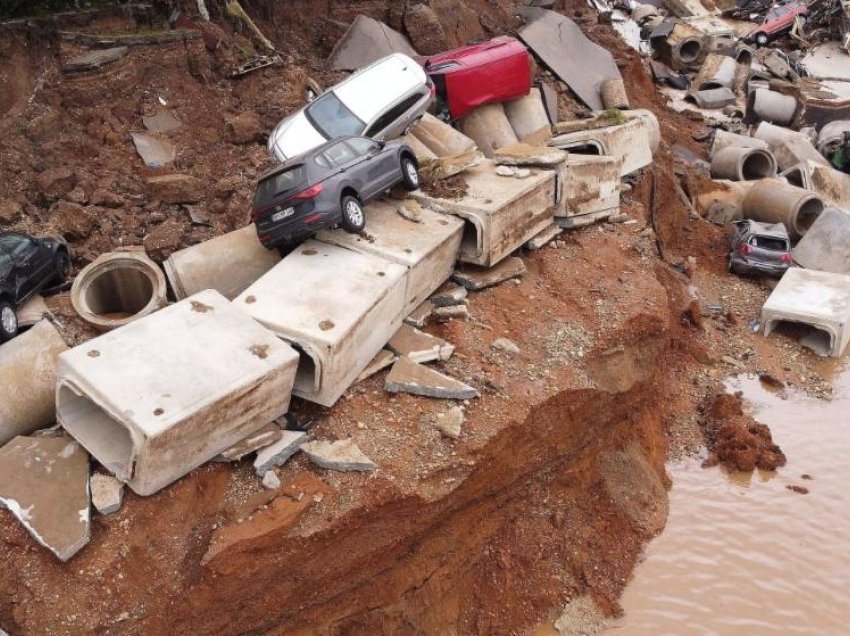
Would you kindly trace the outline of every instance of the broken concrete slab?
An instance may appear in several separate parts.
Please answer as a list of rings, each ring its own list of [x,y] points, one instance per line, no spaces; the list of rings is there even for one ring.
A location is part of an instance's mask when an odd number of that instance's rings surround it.
[[[405,314],[408,268],[374,255],[315,240],[309,240],[298,247],[236,299],[234,304],[279,337],[294,344],[301,353],[293,394],[325,406],[332,406],[371,361],[401,324]],[[417,225],[398,217],[403,222]]]
[[[174,252],[162,265],[177,299],[183,299],[205,289],[214,289],[230,300],[237,296],[282,260],[278,251],[267,249],[259,242],[255,226],[251,224],[240,229]]]
[[[651,164],[653,159],[653,139],[655,135],[655,124],[648,117],[633,117],[620,124],[586,129],[557,135],[550,140],[549,145],[569,151],[595,155],[616,156],[623,158],[620,176],[625,176]],[[592,119],[588,124],[594,126]],[[576,127],[581,122],[576,122]]]
[[[792,251],[793,260],[804,268],[840,274],[850,274],[850,215],[835,208],[827,208],[821,214]]]
[[[475,108],[461,118],[457,123],[458,127],[463,133],[474,141],[477,147],[486,157],[491,158],[499,148],[513,144],[519,141],[507,117],[502,103],[490,103]]]
[[[39,294],[35,294],[16,309],[16,314],[18,326],[20,328],[30,327],[36,324],[44,318],[52,316],[52,314],[48,308],[43,297]]]
[[[274,423],[270,423],[249,435],[215,457],[212,461],[221,462],[229,462],[241,460],[244,456],[275,443],[283,437],[283,432],[281,428]]]
[[[386,349],[382,349],[362,372],[358,377],[356,381],[359,382],[364,380],[384,369],[392,365],[399,357],[392,352]]]
[[[420,181],[424,184],[433,183],[461,173],[480,164],[484,158],[484,154],[476,150],[457,155],[450,156],[432,159],[427,159],[420,160],[419,167],[419,171]]]
[[[522,179],[530,176],[530,171],[527,169],[514,166],[496,165],[495,169],[495,173],[500,176]]]
[[[467,320],[470,316],[468,306],[464,304],[460,305],[455,305],[439,307],[435,307],[432,313],[434,320],[439,323],[446,322],[453,319],[458,319]]]
[[[824,333],[827,338],[829,355],[840,358],[850,340],[850,276],[828,272],[795,268],[791,268],[783,276],[762,308],[761,319],[765,336],[769,335],[780,322],[800,323],[814,328]]]
[[[515,354],[519,354],[521,350],[516,344],[507,338],[502,337],[495,340],[491,343],[491,348],[508,353]]]
[[[805,162],[809,162],[815,164],[819,164],[827,168],[832,168],[829,163],[814,146],[805,135],[799,134],[793,137],[782,139],[771,147],[779,169],[783,171]]]
[[[297,352],[231,305],[218,291],[206,290],[139,320],[87,342],[61,355],[56,386],[57,421],[76,438],[102,465],[142,496],[150,495],[168,485],[286,412],[299,358]]]
[[[426,326],[434,308],[434,304],[429,301],[426,301],[422,303],[415,309],[404,319],[404,323],[419,328]]]
[[[0,449],[0,504],[12,513],[38,543],[50,550],[62,561],[67,561],[88,543],[90,537],[89,458],[84,449],[70,437],[64,435],[56,437],[16,437]]]
[[[623,80],[611,53],[606,49],[589,40],[575,23],[565,16],[548,10],[529,7],[521,7],[517,10],[529,22],[518,31],[518,36],[587,106],[594,110],[604,109],[600,92],[602,82],[608,79]]]
[[[145,127],[149,132],[156,134],[162,134],[174,131],[182,127],[183,123],[176,118],[170,111],[159,109],[155,115],[147,116],[143,116],[142,120]]]
[[[306,434],[302,431],[297,431],[283,430],[280,439],[272,444],[258,451],[254,464],[254,468],[257,475],[261,477],[267,472],[276,467],[283,465],[290,457],[294,455],[306,440]]]
[[[124,484],[112,476],[100,473],[93,473],[90,478],[91,501],[96,510],[102,515],[106,516],[119,510],[123,501]]]
[[[421,331],[408,325],[402,325],[399,329],[387,343],[388,348],[400,356],[405,356],[417,362],[422,363],[449,359],[455,350],[454,346],[442,339]]]
[[[43,320],[33,327],[0,347],[0,446],[13,438],[50,425],[55,418],[55,400],[54,391],[59,355],[69,348],[51,322]]]
[[[459,439],[461,435],[463,425],[465,421],[465,414],[462,408],[456,405],[444,412],[436,414],[434,418],[435,427],[444,435],[452,439]]]
[[[544,146],[533,145],[521,142],[498,149],[494,154],[493,160],[496,165],[515,166],[556,166],[566,161],[568,153],[560,149]]]
[[[429,397],[445,399],[470,399],[478,396],[478,391],[466,384],[422,365],[402,355],[393,367],[385,380],[385,390],[394,393],[400,392]]]
[[[415,134],[410,133],[399,138],[399,140],[409,146],[413,150],[417,160],[421,166],[422,162],[427,161],[432,161],[437,159],[437,155],[414,135]]]
[[[333,70],[353,71],[358,69],[393,53],[401,53],[413,57],[418,55],[406,37],[385,24],[364,15],[358,15],[345,34],[336,44],[326,62],[327,67]]]
[[[173,162],[176,157],[176,148],[174,144],[166,139],[162,139],[147,133],[131,133],[131,137],[135,146],[137,152],[147,166],[154,168],[158,168]]]
[[[413,130],[411,134],[438,157],[458,156],[477,149],[474,141],[453,127],[443,122],[429,113],[425,113],[419,123]]]
[[[62,67],[62,72],[68,74],[90,72],[95,72],[119,60],[125,56],[128,50],[127,46],[118,46],[120,47],[105,48],[96,50],[92,50],[68,60]]]
[[[491,268],[466,265],[454,272],[452,279],[471,291],[478,291],[493,286],[510,279],[523,276],[527,270],[521,258],[510,256]]]
[[[367,220],[365,230],[356,235],[342,230],[322,230],[315,236],[318,241],[344,247],[354,251],[377,256],[407,269],[404,314],[406,315],[417,307],[451,275],[459,253],[464,227],[463,221],[455,217],[429,210],[414,199],[397,200],[389,199],[379,199],[369,203],[364,210]],[[414,212],[415,221],[409,220]],[[407,214],[401,214],[403,208]]]
[[[539,234],[534,237],[525,244],[526,249],[533,251],[539,250],[555,238],[562,232],[562,228],[553,222],[550,226],[545,229]]]
[[[439,290],[433,294],[429,300],[436,307],[440,307],[464,304],[468,295],[468,291],[465,287],[457,285],[450,285]]]
[[[377,469],[377,465],[363,453],[351,438],[342,440],[332,441],[320,440],[304,443],[300,449],[305,453],[311,462],[325,469],[348,472],[353,471],[369,471]]]
[[[269,469],[262,477],[262,483],[265,488],[271,490],[276,490],[281,487],[281,482],[275,471]]]

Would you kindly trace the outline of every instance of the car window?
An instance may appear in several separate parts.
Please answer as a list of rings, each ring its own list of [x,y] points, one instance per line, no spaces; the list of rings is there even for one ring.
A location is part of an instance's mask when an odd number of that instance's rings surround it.
[[[0,237],[0,247],[11,256],[13,260],[23,257],[32,249],[32,244],[29,238],[18,234],[5,234]]]
[[[325,156],[325,153],[319,153],[314,158],[314,163],[319,166],[323,168],[330,168],[332,165],[331,161]]]
[[[750,239],[749,244],[755,247],[772,251],[779,251],[783,252],[788,251],[788,246],[786,241],[780,238],[754,235]]]
[[[356,158],[356,156],[352,150],[344,143],[340,142],[329,147],[323,154],[335,164],[338,166],[342,166]]]
[[[9,255],[1,251],[0,252],[0,281],[10,275],[12,268],[12,260]]]
[[[342,136],[362,134],[365,124],[348,109],[333,92],[328,92],[311,103],[304,111],[311,123],[328,139],[332,139]]]
[[[359,155],[365,155],[378,149],[378,144],[371,140],[359,137],[355,137],[347,140],[348,145],[352,147],[355,152]]]
[[[370,137],[379,133],[388,127],[403,115],[418,102],[422,99],[423,93],[417,92],[402,101],[379,117],[369,128],[364,136]]]
[[[257,188],[255,195],[254,202],[254,207],[261,207],[270,204],[280,195],[299,186],[304,180],[304,169],[302,165],[296,165],[289,169],[269,177],[259,182]]]

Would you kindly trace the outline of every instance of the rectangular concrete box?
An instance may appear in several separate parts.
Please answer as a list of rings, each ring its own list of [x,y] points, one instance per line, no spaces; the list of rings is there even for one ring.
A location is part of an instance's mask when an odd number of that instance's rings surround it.
[[[551,224],[556,204],[556,175],[554,171],[529,167],[530,175],[523,179],[495,174],[495,164],[490,160],[486,160],[461,174],[469,187],[466,196],[457,200],[433,198],[418,190],[411,195],[426,207],[460,217],[467,221],[464,231],[458,261],[485,266],[495,265]]]
[[[634,117],[623,124],[560,134],[549,140],[548,145],[577,153],[580,148],[582,154],[592,154],[623,157],[623,162],[620,171],[620,176],[625,176],[651,164],[653,160],[652,147],[653,132],[651,123],[641,117]]]
[[[401,201],[390,199],[384,199],[371,202],[365,207],[366,225],[364,232],[353,234],[340,229],[320,231],[316,237],[319,241],[378,256],[407,268],[404,315],[409,314],[446,280],[452,275],[459,252],[464,224],[462,220],[452,216],[438,213],[423,208],[414,200]],[[418,223],[399,215],[399,209],[405,205],[418,216]]]
[[[58,422],[98,460],[140,495],[151,495],[286,412],[298,362],[298,353],[234,307],[218,292],[210,289],[94,339],[61,355],[57,375],[56,397]]]
[[[376,256],[317,241],[311,240],[302,244],[238,297],[233,303],[279,337],[291,343],[301,354],[293,392],[297,396],[324,406],[332,406],[371,361],[400,326],[405,315],[405,296],[407,268]]]
[[[622,185],[620,174],[622,157],[582,155],[571,154],[566,163],[566,171],[564,188],[565,212],[556,216],[556,221],[562,225],[564,220],[580,221],[577,217],[584,217],[590,215],[597,217],[611,215],[619,210]]]
[[[850,276],[791,267],[784,275],[762,308],[761,317],[765,336],[769,335],[779,322],[801,323],[818,329],[826,333],[829,338],[830,356],[841,357],[850,339]]]
[[[804,268],[840,274],[850,274],[850,215],[836,208],[827,208],[818,217],[792,251],[793,260]]]
[[[816,193],[828,204],[836,206],[846,211],[850,211],[850,176],[833,168],[811,160],[807,160],[787,170],[783,174],[792,185],[810,190]]]

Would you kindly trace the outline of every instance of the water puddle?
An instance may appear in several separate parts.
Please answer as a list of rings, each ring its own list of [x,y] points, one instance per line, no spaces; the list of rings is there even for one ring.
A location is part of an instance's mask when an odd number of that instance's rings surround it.
[[[741,390],[756,419],[770,426],[774,439],[788,455],[788,464],[776,473],[757,472],[750,475],[729,475],[720,468],[702,469],[697,458],[669,466],[673,479],[670,515],[666,529],[650,546],[621,600],[626,615],[607,632],[613,636],[675,634],[733,635],[847,633],[850,622],[850,530],[850,368],[836,379],[834,400],[820,401],[793,394],[783,396],[764,387],[756,378],[731,381],[731,390]],[[808,495],[788,490],[788,486],[808,488]]]

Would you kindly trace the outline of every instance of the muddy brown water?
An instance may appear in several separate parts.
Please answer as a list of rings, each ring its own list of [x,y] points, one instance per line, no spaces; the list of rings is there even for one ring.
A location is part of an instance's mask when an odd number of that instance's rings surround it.
[[[835,381],[835,398],[825,402],[790,393],[786,395],[770,392],[753,377],[730,380],[730,390],[741,390],[756,419],[770,426],[774,439],[788,455],[788,464],[777,472],[730,475],[721,468],[702,469],[697,458],[668,466],[673,478],[670,515],[666,529],[651,544],[621,600],[626,615],[605,632],[611,636],[677,634],[719,635],[806,634],[850,634],[850,457],[850,366]],[[809,494],[796,494],[786,486],[803,486]]]

